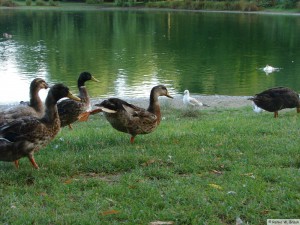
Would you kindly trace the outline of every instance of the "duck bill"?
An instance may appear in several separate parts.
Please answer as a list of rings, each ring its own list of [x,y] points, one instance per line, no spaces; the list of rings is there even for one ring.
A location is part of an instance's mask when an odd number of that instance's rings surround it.
[[[81,99],[80,98],[75,96],[70,92],[69,92],[67,96],[67,97],[76,101],[81,101]]]
[[[101,82],[92,76],[91,80],[92,80],[96,82]]]
[[[173,98],[169,93],[170,92],[167,92],[166,97],[174,99]]]
[[[110,113],[117,113],[117,111],[111,109],[101,106],[101,103],[97,104],[94,105],[98,107],[96,108],[99,109],[103,112]]]
[[[49,87],[49,85],[45,82],[44,84],[43,82],[43,87],[44,89],[48,89]]]
[[[104,112],[109,113],[117,113],[117,111],[106,108],[102,107],[98,108],[100,109]]]

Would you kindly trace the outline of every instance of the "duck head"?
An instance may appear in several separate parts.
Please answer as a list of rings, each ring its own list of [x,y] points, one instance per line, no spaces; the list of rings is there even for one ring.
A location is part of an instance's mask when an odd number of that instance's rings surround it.
[[[79,77],[78,80],[78,87],[84,86],[85,82],[91,80],[96,82],[100,82],[98,80],[91,75],[91,73],[87,72],[82,72]]]
[[[38,89],[38,90],[43,89],[47,89],[49,86],[44,80],[40,78],[38,78],[34,79],[31,83],[30,88],[31,90]]]
[[[169,98],[173,98],[169,93],[167,89],[164,85],[158,85],[152,88],[150,96],[154,96],[153,95],[158,97],[159,96],[165,96]]]
[[[70,92],[68,87],[62,84],[55,84],[50,88],[49,93],[51,93],[53,97],[56,102],[62,98],[67,97],[76,101],[81,101],[81,99],[77,97]]]

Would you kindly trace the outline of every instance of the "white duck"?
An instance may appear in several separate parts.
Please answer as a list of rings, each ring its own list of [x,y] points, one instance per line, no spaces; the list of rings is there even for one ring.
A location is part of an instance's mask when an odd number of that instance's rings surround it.
[[[200,102],[194,98],[190,96],[190,94],[188,90],[185,90],[184,92],[183,101],[184,105],[188,107],[189,106],[205,106],[209,107],[209,105],[205,104],[204,104],[201,102]]]
[[[266,65],[263,69],[264,72],[268,75],[268,74],[279,70],[279,68],[276,68],[269,65]]]

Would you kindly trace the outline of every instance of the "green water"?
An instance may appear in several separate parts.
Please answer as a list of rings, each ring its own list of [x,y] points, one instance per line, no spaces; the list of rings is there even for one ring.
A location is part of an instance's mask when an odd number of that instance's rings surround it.
[[[78,75],[83,71],[89,71],[102,82],[98,83],[89,82],[86,85],[92,98],[113,96],[122,97],[141,97],[148,96],[152,86],[159,84],[165,84],[173,95],[181,94],[185,89],[189,89],[192,94],[251,95],[273,86],[288,86],[300,92],[300,16],[267,15],[226,13],[149,11],[108,11],[40,11],[0,10],[0,33],[8,33],[14,35],[10,40],[0,36],[0,103],[15,102],[28,99],[28,85],[34,77],[41,77],[51,84],[61,82],[69,86],[74,93],[78,92],[76,86]],[[262,69],[268,64],[280,70],[267,75]]]

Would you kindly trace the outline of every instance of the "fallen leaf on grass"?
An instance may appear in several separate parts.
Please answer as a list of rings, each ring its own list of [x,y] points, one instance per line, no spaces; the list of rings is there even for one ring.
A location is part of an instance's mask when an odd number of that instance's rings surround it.
[[[253,173],[248,173],[244,174],[241,174],[241,176],[247,176],[251,178],[255,179],[255,177]]]
[[[241,176],[253,176],[253,173],[244,173],[246,174],[241,174]]]
[[[264,210],[260,212],[261,214],[265,215],[269,213],[271,211],[269,210]]]
[[[72,180],[70,179],[65,181],[64,180],[64,184],[68,184],[72,183]]]
[[[156,160],[152,159],[148,160],[147,162],[140,164],[145,167],[150,165],[156,162]]]
[[[39,193],[39,195],[45,197],[43,196],[47,196],[47,193],[46,192],[43,192]]]
[[[220,143],[215,144],[216,147],[222,146],[224,144],[222,142]]]
[[[107,210],[109,211],[101,212],[102,217],[103,216],[112,215],[117,214],[121,213],[120,212],[116,210]]]
[[[216,189],[222,190],[223,188],[220,186],[216,184],[210,184],[208,185]]]
[[[150,222],[149,225],[172,225],[175,223],[172,221],[153,221],[155,222]]]
[[[218,175],[222,175],[224,173],[222,171],[214,170],[211,171],[211,172]]]

